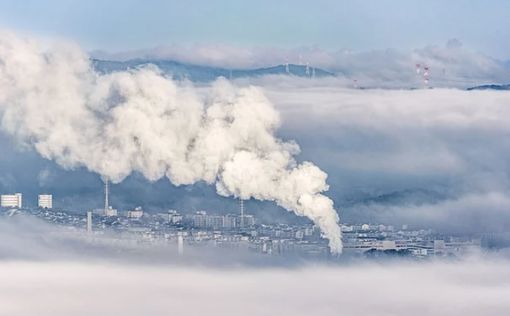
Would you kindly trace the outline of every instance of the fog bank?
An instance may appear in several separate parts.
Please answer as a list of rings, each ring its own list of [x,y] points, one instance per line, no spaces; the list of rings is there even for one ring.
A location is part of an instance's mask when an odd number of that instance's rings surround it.
[[[473,260],[453,263],[436,262],[424,263],[335,267],[313,266],[287,270],[273,269],[254,270],[250,269],[228,270],[200,269],[127,265],[69,263],[65,262],[30,263],[26,262],[0,262],[0,315],[125,315],[166,315],[170,314],[199,315],[408,315],[507,315],[510,305],[506,297],[510,290],[510,274],[507,261],[483,261]],[[25,303],[30,297],[30,304]]]

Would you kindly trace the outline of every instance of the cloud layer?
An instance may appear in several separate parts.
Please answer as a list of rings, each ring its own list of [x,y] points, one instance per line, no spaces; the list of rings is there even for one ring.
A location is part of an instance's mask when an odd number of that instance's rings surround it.
[[[299,80],[296,84],[271,82],[263,83],[266,93],[282,113],[284,134],[294,134],[302,146],[303,151],[300,158],[318,161],[331,176],[332,194],[339,203],[349,207],[345,214],[348,221],[356,220],[409,222],[451,228],[489,231],[493,229],[499,230],[510,222],[510,213],[503,207],[508,199],[510,169],[507,162],[510,157],[510,131],[508,121],[509,114],[510,93],[499,91],[465,91],[453,89],[411,90],[361,90],[345,89],[326,84],[303,86]],[[363,207],[351,207],[349,200],[360,202],[367,200]],[[415,209],[416,203],[428,204]]]
[[[472,261],[449,263],[434,262],[418,264],[364,265],[341,267],[314,266],[291,270],[269,269],[256,270],[246,269],[231,270],[195,269],[176,267],[56,262],[0,262],[0,314],[13,316],[35,314],[44,316],[75,315],[103,315],[107,314],[132,315],[148,314],[153,315],[181,314],[192,315],[316,315],[408,315],[412,313],[419,316],[432,315],[506,315],[510,306],[507,297],[510,287],[510,277],[507,261]]]
[[[260,255],[250,257],[238,250],[226,252],[217,249],[186,247],[185,256],[180,258],[172,245],[161,248],[142,244],[100,243],[100,236],[96,236],[93,243],[78,231],[72,232],[20,215],[0,218],[0,315],[12,316],[37,314],[43,316],[78,315],[166,315],[170,313],[192,315],[311,315],[409,315],[410,310],[415,315],[506,315],[510,304],[506,298],[510,285],[509,260],[504,253],[480,254],[453,261],[407,261],[400,259],[385,262],[357,261],[332,262],[328,264],[313,262],[271,263],[270,256]]]
[[[103,59],[124,60],[136,58],[159,59],[168,59],[187,63],[229,68],[252,68],[265,67],[290,63],[322,68],[336,73],[341,84],[347,86],[396,88],[403,87],[411,87],[418,88],[424,86],[424,67],[428,68],[429,86],[438,87],[469,87],[491,83],[510,83],[510,68],[503,62],[464,47],[460,41],[453,39],[442,45],[430,45],[410,51],[402,51],[391,49],[356,52],[349,50],[330,51],[316,47],[301,47],[290,49],[263,47],[247,48],[216,44],[198,44],[191,46],[183,46],[175,45],[158,47],[154,49],[112,54],[98,52],[92,53],[95,57]],[[416,64],[420,64],[420,73],[416,72]]]

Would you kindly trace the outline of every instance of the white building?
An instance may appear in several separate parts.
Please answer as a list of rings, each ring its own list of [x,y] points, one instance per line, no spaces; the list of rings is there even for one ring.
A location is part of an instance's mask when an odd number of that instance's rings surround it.
[[[223,228],[230,229],[236,228],[237,226],[237,216],[235,215],[229,214],[225,216],[223,216]]]
[[[108,206],[108,208],[104,210],[104,216],[109,217],[114,217],[118,216],[118,212],[117,209],[115,209],[110,206]]]
[[[255,219],[253,215],[243,215],[243,220],[242,218],[243,226],[246,227],[251,227],[255,225]]]
[[[0,203],[1,207],[12,208],[22,208],[22,194],[20,193],[16,193],[14,194],[1,195],[0,198]]]
[[[52,209],[52,195],[50,194],[40,194],[42,195],[38,195],[38,206],[39,208],[43,208]]]
[[[223,227],[223,216],[213,215],[211,215],[206,217],[206,227],[214,229],[218,229]]]
[[[183,218],[184,217],[177,212],[178,211],[173,210],[169,210],[168,213],[168,222],[174,224],[178,224],[182,222]]]
[[[395,250],[397,249],[396,242],[393,240],[382,240],[377,243],[377,245],[376,249],[381,250]]]
[[[133,210],[131,210],[127,212],[127,217],[132,218],[136,218],[138,219],[142,217],[144,213],[141,207],[137,207]]]
[[[205,228],[207,224],[207,215],[205,211],[197,211],[192,217],[192,222],[194,227]]]

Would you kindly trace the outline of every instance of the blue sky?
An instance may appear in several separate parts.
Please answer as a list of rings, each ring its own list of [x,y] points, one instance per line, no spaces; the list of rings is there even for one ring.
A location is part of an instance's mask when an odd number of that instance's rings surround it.
[[[510,10],[510,1],[497,0],[489,1],[411,1],[407,0],[349,1],[292,1],[288,0],[274,1],[263,0],[255,1],[202,1],[142,0],[102,1],[95,0],[83,1],[62,0],[34,1],[2,0],[0,4],[0,27],[51,37],[60,37],[76,40],[88,50],[103,49],[113,51],[131,50],[171,44],[220,43],[242,46],[271,46],[290,47],[315,45],[328,49],[347,48],[357,50],[381,49],[385,48],[410,49],[432,44],[442,44],[451,38],[458,38],[468,47],[502,59],[509,59],[510,43],[504,39],[510,38],[510,23],[508,17]]]

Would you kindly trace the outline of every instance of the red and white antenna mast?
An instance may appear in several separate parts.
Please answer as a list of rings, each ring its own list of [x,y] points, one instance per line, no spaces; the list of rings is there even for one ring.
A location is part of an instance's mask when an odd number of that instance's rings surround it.
[[[424,68],[423,77],[423,82],[426,87],[428,86],[429,82],[430,73],[429,71],[429,67],[425,66]]]

